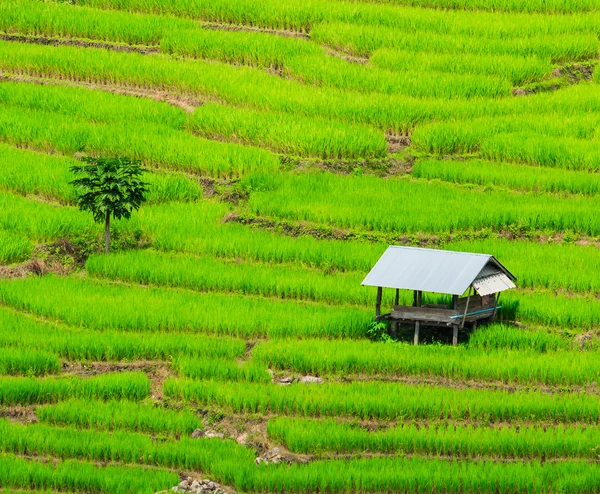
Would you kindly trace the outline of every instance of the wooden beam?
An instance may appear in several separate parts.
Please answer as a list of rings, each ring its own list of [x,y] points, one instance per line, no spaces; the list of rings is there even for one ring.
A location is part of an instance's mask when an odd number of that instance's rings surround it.
[[[418,307],[418,303],[417,305],[418,299],[418,291],[416,290],[414,290],[413,295],[413,305],[414,307]]]
[[[465,322],[466,316],[468,312],[469,305],[472,289],[473,291],[473,286],[469,287],[468,295],[464,311],[462,321],[460,325],[460,329],[463,329]]]
[[[422,291],[415,291],[414,296],[414,305],[417,307],[421,307],[422,303]],[[415,325],[415,331],[414,338],[413,342],[415,346],[419,344],[419,340],[420,322],[416,320]]]
[[[453,338],[452,342],[453,346],[457,346],[458,340],[458,325],[456,324],[454,325],[453,326]]]
[[[458,302],[459,298],[458,295],[453,295],[452,298],[452,308],[453,310],[457,310],[458,308]]]
[[[396,289],[395,294],[395,299],[394,306],[398,306],[399,304],[399,296],[400,290],[398,289]]]
[[[382,287],[378,287],[377,290],[376,309],[376,317],[379,317],[381,314],[382,291]]]

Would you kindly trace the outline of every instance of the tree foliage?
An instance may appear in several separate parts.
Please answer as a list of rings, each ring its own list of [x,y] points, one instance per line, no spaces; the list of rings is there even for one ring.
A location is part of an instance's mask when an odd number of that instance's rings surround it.
[[[80,210],[91,212],[96,222],[105,222],[105,230],[106,250],[108,253],[110,246],[110,218],[129,219],[133,211],[138,209],[145,200],[145,194],[148,189],[148,184],[142,180],[142,176],[146,171],[139,162],[125,157],[109,158],[101,158],[83,157],[84,164],[71,167],[71,171],[75,174],[76,178],[70,183],[77,188],[77,203]]]

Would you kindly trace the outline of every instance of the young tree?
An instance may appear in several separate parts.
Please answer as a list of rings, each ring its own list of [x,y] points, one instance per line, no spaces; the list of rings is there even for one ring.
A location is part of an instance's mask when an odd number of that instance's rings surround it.
[[[80,210],[92,212],[95,222],[105,223],[105,250],[107,254],[110,249],[110,221],[111,217],[118,219],[122,218],[129,219],[133,210],[137,210],[145,200],[148,184],[141,179],[142,174],[146,171],[138,161],[123,157],[115,158],[97,158],[87,157],[82,159],[86,164],[72,166],[71,170],[77,177],[71,182],[77,189],[77,203]]]

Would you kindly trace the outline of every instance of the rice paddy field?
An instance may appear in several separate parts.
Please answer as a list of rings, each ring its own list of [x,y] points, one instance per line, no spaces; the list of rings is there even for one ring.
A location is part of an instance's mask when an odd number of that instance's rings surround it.
[[[0,0],[0,492],[139,493],[177,492],[346,493],[600,493],[600,113],[600,3],[589,0]],[[412,327],[400,328],[397,341],[385,337],[374,323],[376,290],[360,283],[389,244],[494,254],[518,279],[517,288],[506,293],[494,324],[459,331],[459,346],[451,346],[451,332],[421,328],[422,345],[412,346]],[[146,166],[147,201],[130,219],[113,222],[113,251],[103,254],[103,227],[77,208],[72,169],[84,157],[130,157]],[[448,296],[425,294],[429,303],[448,303]],[[390,289],[382,303],[388,311],[395,296]],[[400,293],[400,303],[412,304],[412,293]]]

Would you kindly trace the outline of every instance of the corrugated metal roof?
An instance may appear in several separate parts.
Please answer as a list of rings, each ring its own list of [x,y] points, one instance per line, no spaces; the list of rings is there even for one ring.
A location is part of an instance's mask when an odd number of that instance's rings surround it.
[[[491,266],[498,268],[511,279],[515,279],[513,275],[500,264],[493,256],[486,254],[478,254],[422,248],[395,246],[390,246],[362,282],[363,285],[372,286],[416,290],[439,293],[462,295],[478,276],[487,264],[491,262]]]
[[[501,292],[515,287],[515,285],[509,277],[500,271],[500,273],[491,275],[492,276],[480,277],[473,282],[473,286],[479,295],[483,296]]]

